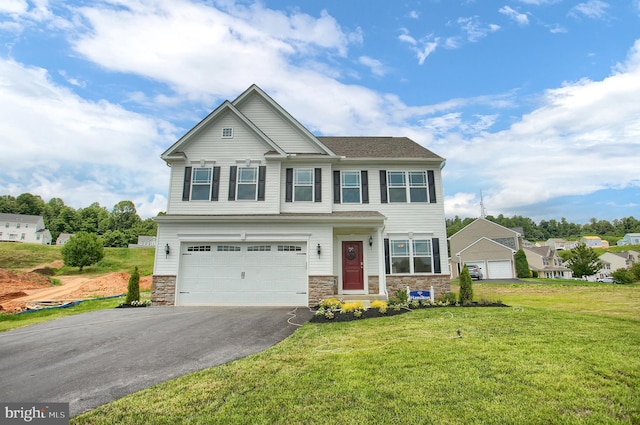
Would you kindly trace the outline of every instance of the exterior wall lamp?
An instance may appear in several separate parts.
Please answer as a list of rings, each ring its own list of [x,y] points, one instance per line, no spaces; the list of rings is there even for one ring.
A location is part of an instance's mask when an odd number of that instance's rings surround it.
[[[373,240],[372,236],[370,236],[368,241],[369,243],[369,245],[371,248],[373,244]]]
[[[318,242],[317,247],[317,253],[319,257],[321,254],[321,246]]]
[[[166,257],[164,258],[167,258],[170,253],[170,247],[167,242],[167,244],[165,246],[165,251]]]

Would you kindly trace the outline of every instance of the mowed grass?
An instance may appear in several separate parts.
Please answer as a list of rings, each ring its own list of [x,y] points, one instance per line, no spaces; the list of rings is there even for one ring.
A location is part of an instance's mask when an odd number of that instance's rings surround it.
[[[443,308],[418,310],[398,316],[345,323],[306,324],[285,340],[264,352],[224,365],[172,380],[115,401],[71,420],[75,424],[473,424],[640,424],[640,324],[637,315],[639,286],[578,286],[566,296],[564,287],[542,289],[536,284],[499,285],[474,284],[477,297],[495,298],[498,293],[504,302],[519,305],[507,308]],[[597,309],[592,303],[604,305],[613,298],[613,306]],[[598,297],[592,291],[599,289],[604,296]]]

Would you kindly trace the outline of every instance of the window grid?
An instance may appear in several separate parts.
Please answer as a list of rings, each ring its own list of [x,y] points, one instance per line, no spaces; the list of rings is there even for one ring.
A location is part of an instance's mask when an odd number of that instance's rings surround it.
[[[361,176],[359,171],[341,171],[342,199],[342,203],[360,203],[361,201],[360,197],[361,191]]]
[[[190,252],[210,252],[211,250],[211,246],[209,245],[201,245],[199,246],[191,246],[187,248],[187,251]]]
[[[413,203],[418,202],[428,202],[428,188],[426,172],[422,171],[412,171],[408,172],[402,171],[387,171],[387,189],[389,202],[409,202]]]
[[[278,245],[277,250],[280,252],[298,252],[302,251],[302,250],[301,246],[289,245]]]
[[[226,127],[222,129],[222,138],[232,138],[233,136],[233,129],[234,128]]]
[[[240,246],[222,245],[218,245],[217,247],[217,251],[220,252],[237,252],[241,251],[241,250]]]
[[[250,252],[262,252],[271,251],[271,246],[269,245],[257,245],[255,246],[251,246],[247,247],[247,251]]]
[[[390,240],[391,274],[404,274],[431,273],[433,269],[432,264],[431,240],[414,240],[410,241],[406,239]]]
[[[257,187],[258,171],[257,167],[239,167],[237,177],[237,191],[236,200],[257,200]]]
[[[294,169],[294,201],[313,201],[314,172],[312,169]]]
[[[192,181],[191,200],[209,200],[211,191],[212,169],[210,168],[194,168],[192,174]]]

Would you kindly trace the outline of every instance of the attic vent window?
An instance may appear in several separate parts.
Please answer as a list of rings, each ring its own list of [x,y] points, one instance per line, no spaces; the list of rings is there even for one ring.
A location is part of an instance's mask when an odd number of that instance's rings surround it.
[[[227,127],[222,129],[222,138],[233,138],[233,128],[229,127]]]

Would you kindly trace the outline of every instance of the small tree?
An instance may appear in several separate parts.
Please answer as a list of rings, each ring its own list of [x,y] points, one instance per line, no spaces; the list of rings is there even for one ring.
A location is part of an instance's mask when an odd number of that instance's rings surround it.
[[[79,271],[83,271],[83,267],[95,264],[104,258],[104,250],[102,242],[98,236],[92,233],[82,232],[78,232],[65,243],[61,250],[62,257],[65,265],[72,267],[79,267]]]
[[[630,270],[633,275],[634,279],[634,281],[640,281],[640,263],[637,263],[633,265]]]
[[[614,271],[611,275],[613,279],[613,283],[616,284],[629,284],[633,283],[634,279],[634,275],[633,274],[630,270],[624,269],[619,269]]]
[[[571,250],[571,255],[568,261],[569,268],[571,268],[574,276],[579,278],[593,275],[604,266],[599,259],[597,253],[583,243],[581,243]]]
[[[526,255],[522,249],[519,249],[514,256],[516,272],[518,278],[526,278],[530,277],[530,273],[528,261]]]
[[[126,304],[130,304],[134,301],[139,301],[140,297],[140,292],[139,285],[140,277],[137,265],[131,275],[128,282],[128,290],[125,302]]]
[[[465,264],[460,274],[460,285],[459,300],[461,304],[467,304],[471,303],[473,299],[472,280],[470,273],[468,269]]]

